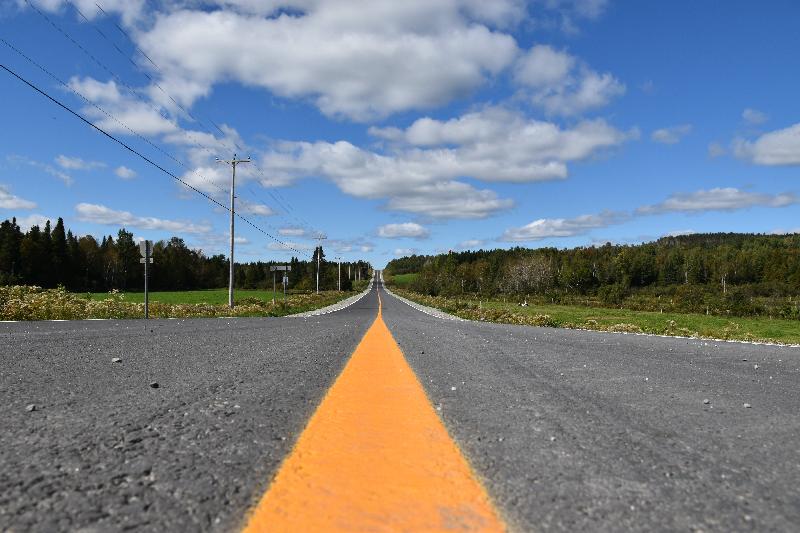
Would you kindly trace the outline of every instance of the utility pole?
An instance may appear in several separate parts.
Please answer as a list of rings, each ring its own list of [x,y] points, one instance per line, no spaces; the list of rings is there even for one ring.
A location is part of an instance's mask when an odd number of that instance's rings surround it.
[[[316,293],[319,294],[319,282],[321,251],[322,253],[322,241],[327,238],[324,234],[319,234],[316,238],[320,243],[317,249],[317,261],[316,284]]]
[[[235,236],[234,232],[235,218],[235,185],[236,167],[238,164],[251,162],[250,158],[244,159],[238,159],[235,153],[233,159],[229,160],[223,160],[217,159],[218,162],[232,166],[232,172],[230,196],[230,258],[229,281],[229,308],[234,309],[234,246]]]
[[[338,291],[341,292],[341,257],[335,257],[338,263]]]

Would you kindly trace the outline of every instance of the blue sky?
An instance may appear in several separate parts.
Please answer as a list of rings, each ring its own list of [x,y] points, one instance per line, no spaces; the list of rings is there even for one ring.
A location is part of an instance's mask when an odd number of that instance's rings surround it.
[[[208,195],[226,204],[230,170],[213,159],[250,155],[255,163],[240,167],[237,194],[242,214],[278,241],[240,222],[238,260],[277,259],[310,252],[316,232],[327,234],[326,255],[367,259],[380,268],[394,256],[469,248],[579,246],[605,242],[636,243],[675,233],[730,231],[771,233],[800,230],[800,55],[800,4],[793,1],[654,2],[587,0],[444,0],[440,1],[198,0],[0,0],[0,59],[2,63]],[[176,235],[208,253],[225,253],[228,228],[226,212],[131,154],[2,71],[0,75],[0,218],[18,217],[23,226],[62,216],[75,233],[111,234],[123,225],[140,238],[158,239]]]

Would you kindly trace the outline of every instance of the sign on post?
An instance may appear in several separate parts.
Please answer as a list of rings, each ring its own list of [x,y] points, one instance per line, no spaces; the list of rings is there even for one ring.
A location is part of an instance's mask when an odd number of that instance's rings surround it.
[[[285,272],[291,271],[291,265],[274,265],[269,268],[273,273],[273,304],[275,300],[274,296],[276,287],[275,274],[276,271],[280,271],[284,273],[282,281],[283,288],[284,302],[286,298],[286,290],[288,283],[288,277]]]
[[[140,263],[144,265],[144,292],[145,314],[145,319],[149,319],[149,288],[148,284],[149,278],[149,270],[148,265],[153,263],[152,252],[152,247],[153,245],[152,241],[145,240],[139,243],[140,254],[141,256]]]

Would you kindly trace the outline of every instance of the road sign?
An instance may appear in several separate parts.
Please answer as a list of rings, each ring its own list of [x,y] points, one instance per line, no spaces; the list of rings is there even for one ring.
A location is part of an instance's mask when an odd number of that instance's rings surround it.
[[[291,266],[289,265],[280,265],[278,266],[272,266],[270,267],[270,271],[291,271]]]
[[[141,263],[139,264],[145,264],[146,260],[145,258],[140,258],[139,262]],[[153,264],[153,262],[154,262],[152,257],[150,257],[149,260],[149,264]]]
[[[147,256],[147,248],[149,244],[150,252],[152,253],[153,244],[152,241],[151,241],[144,240],[139,243],[139,248],[141,257],[144,258]]]

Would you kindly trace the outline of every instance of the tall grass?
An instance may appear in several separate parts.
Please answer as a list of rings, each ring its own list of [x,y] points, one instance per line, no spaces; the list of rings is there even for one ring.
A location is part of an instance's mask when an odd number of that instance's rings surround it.
[[[44,289],[34,286],[1,286],[0,291],[0,320],[63,320],[86,319],[117,319],[140,318],[144,316],[144,303],[127,301],[124,294],[112,292],[103,300],[91,300],[82,295],[68,292],[64,288]],[[187,304],[156,302],[150,304],[149,313],[152,318],[178,318],[240,316],[283,316],[325,307],[353,294],[349,292],[326,291],[319,294],[304,294],[288,295],[285,304],[281,298],[274,303],[257,298],[245,298],[238,301],[234,310],[223,304]]]

